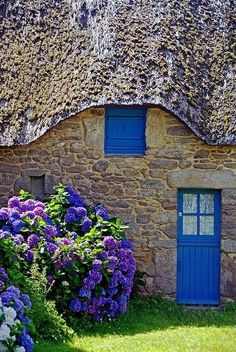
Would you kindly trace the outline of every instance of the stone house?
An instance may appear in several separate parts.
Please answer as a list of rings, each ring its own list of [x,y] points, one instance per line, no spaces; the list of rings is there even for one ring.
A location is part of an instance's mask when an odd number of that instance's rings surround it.
[[[0,11],[2,18],[1,86],[0,97],[0,204],[5,204],[9,196],[23,188],[43,197],[51,194],[54,183],[63,182],[73,185],[89,203],[102,202],[113,215],[120,215],[129,226],[128,236],[133,241],[138,268],[145,273],[144,293],[150,294],[160,292],[182,303],[193,304],[219,304],[222,300],[236,298],[236,127],[235,104],[235,58],[233,54],[232,5],[230,1],[208,1],[199,5],[196,1],[171,2],[163,0],[147,1],[114,0],[110,2],[70,0],[46,2],[20,1],[14,2],[4,1]]]

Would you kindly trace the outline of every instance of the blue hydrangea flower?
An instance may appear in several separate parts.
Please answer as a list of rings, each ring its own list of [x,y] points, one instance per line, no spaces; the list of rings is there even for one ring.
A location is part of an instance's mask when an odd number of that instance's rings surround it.
[[[116,249],[117,247],[117,241],[111,236],[106,236],[103,241],[104,246],[108,249]]]
[[[76,217],[77,213],[77,208],[73,206],[72,206],[68,208],[67,212],[71,214],[74,214]]]
[[[20,230],[26,226],[25,222],[21,220],[14,220],[12,223],[13,231],[16,233],[20,232]]]
[[[16,299],[19,299],[20,295],[20,291],[19,288],[18,288],[14,286],[9,286],[6,291],[6,292],[11,293],[13,294]]]
[[[95,259],[92,263],[92,265],[93,269],[99,271],[100,270],[102,265],[102,261],[98,259]]]
[[[6,209],[2,208],[1,210],[0,208],[0,221],[7,221],[8,219],[8,211]]]
[[[13,308],[14,308],[16,312],[24,311],[24,305],[20,299],[19,299],[17,300],[16,300],[13,306]]]
[[[36,246],[37,246],[37,245],[39,241],[39,237],[35,234],[31,234],[28,238],[27,242],[28,242],[29,247],[32,248]]]
[[[10,198],[8,201],[8,207],[11,208],[19,208],[20,206],[20,201],[19,197],[13,196],[15,197]]]
[[[15,235],[13,240],[15,244],[16,243],[18,245],[22,244],[24,241],[24,237],[20,234],[16,234],[18,235]]]
[[[121,245],[121,248],[129,249],[132,250],[132,245],[131,241],[130,241],[127,239],[122,239],[121,242],[120,247]]]
[[[119,270],[124,271],[122,272],[127,272],[128,270],[128,264],[125,262],[120,262],[118,266]]]
[[[108,258],[108,254],[107,251],[104,251],[100,253],[98,257],[102,260],[104,261]]]
[[[78,218],[78,220],[80,220],[87,216],[87,210],[83,207],[78,207],[76,208],[77,210],[76,214]]]
[[[97,205],[95,208],[95,212],[97,217],[102,217],[103,220],[108,221],[109,219],[109,215],[107,210],[101,205]]]
[[[65,189],[68,194],[67,199],[71,205],[73,205],[77,207],[82,207],[84,203],[83,202],[83,201],[77,193],[73,188],[74,187],[67,186],[69,187],[65,187],[67,188]]]
[[[91,291],[84,287],[83,287],[79,290],[79,294],[77,294],[81,297],[82,297],[90,299],[91,297]]]
[[[112,270],[113,271],[116,267],[116,266],[119,262],[118,258],[115,256],[111,256],[107,259],[109,259],[108,265],[108,269]]]
[[[36,215],[34,211],[27,211],[26,213],[25,211],[25,216],[26,216],[32,220],[36,217]]]
[[[38,216],[43,218],[45,215],[44,209],[42,207],[36,206],[38,207],[34,208],[33,213],[34,211],[35,216]]]
[[[6,270],[2,267],[0,267],[0,279],[4,281],[8,281],[9,280]]]
[[[76,215],[72,213],[68,212],[67,212],[64,217],[64,219],[66,223],[71,224],[75,222],[76,222]]]
[[[81,309],[81,303],[79,299],[74,299],[73,301],[72,299],[70,306],[70,310],[75,313],[79,313]]]
[[[94,280],[90,277],[86,278],[83,280],[84,287],[89,290],[94,289],[96,286],[96,284]]]
[[[0,231],[0,238],[4,239],[12,237],[12,234],[10,232],[6,231]]]
[[[27,211],[29,211],[34,210],[35,206],[36,201],[35,203],[35,201],[31,199],[27,199],[24,203]]]
[[[21,294],[20,297],[21,302],[25,305],[24,306],[28,308],[29,309],[31,309],[32,305],[32,304],[28,295],[26,294]]]
[[[48,238],[51,239],[57,236],[58,235],[58,231],[56,227],[54,226],[49,225],[45,227],[45,232]]]
[[[54,254],[58,247],[54,243],[48,242],[46,246],[47,246],[47,250],[51,253],[49,254]]]
[[[78,234],[75,232],[71,232],[71,239],[74,240],[78,238]]]
[[[25,349],[25,352],[32,352],[33,350],[34,344],[33,340],[28,333],[23,333],[20,337],[20,341],[22,345]]]
[[[88,232],[92,226],[92,222],[91,219],[90,219],[87,217],[86,216],[83,220],[82,225],[82,231],[84,232]]]
[[[17,298],[16,297],[14,293],[12,292],[8,292],[7,290],[5,291],[0,295],[2,302],[4,306],[9,306],[10,304],[15,302]]]
[[[25,256],[25,257],[28,262],[32,262],[34,258],[34,252],[30,250],[28,250]]]

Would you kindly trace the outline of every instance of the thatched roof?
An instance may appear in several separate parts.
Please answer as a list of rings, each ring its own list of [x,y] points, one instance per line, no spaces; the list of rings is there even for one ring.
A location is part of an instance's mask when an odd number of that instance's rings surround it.
[[[0,27],[1,48],[0,57],[1,86],[0,93],[0,145],[26,144],[36,139],[57,123],[89,107],[107,104],[152,104],[161,106],[173,113],[183,121],[201,138],[211,144],[236,144],[235,48],[233,18],[235,14],[235,0],[58,0],[0,0],[0,14],[2,21]]]

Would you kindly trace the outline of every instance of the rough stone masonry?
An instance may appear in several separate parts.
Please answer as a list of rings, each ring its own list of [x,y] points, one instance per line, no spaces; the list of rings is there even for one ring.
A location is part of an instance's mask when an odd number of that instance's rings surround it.
[[[182,187],[213,188],[222,190],[222,227],[221,250],[221,295],[224,299],[236,296],[236,166],[236,146],[209,146],[195,136],[191,130],[173,116],[156,107],[148,109],[146,132],[147,149],[144,156],[104,156],[104,108],[91,108],[59,124],[36,141],[26,146],[18,146],[0,149],[0,201],[3,206],[9,197],[21,188],[31,190],[32,179],[45,175],[44,187],[43,191],[46,196],[50,194],[55,183],[62,182],[73,185],[88,203],[102,202],[112,214],[121,216],[125,223],[129,224],[128,235],[134,244],[138,268],[146,273],[144,290],[146,294],[161,292],[170,297],[175,297],[176,289],[176,243],[177,189]]]

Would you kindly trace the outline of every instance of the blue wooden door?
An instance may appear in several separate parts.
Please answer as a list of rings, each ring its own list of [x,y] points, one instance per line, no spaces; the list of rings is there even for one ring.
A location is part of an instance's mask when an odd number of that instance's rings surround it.
[[[177,261],[177,302],[187,304],[220,304],[220,245],[221,203],[220,191],[212,190],[190,189],[181,189],[178,194],[178,238]]]

